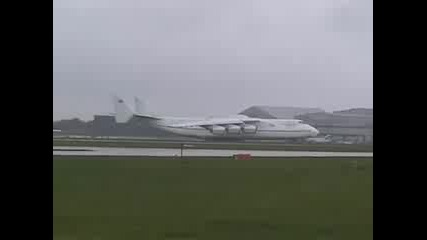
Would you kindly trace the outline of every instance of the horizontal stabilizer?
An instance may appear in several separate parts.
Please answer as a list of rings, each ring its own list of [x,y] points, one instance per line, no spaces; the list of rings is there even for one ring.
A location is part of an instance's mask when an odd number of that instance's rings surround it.
[[[140,114],[138,113],[139,114],[134,114],[135,117],[140,118],[154,120],[161,120],[161,118],[156,117],[149,115]]]

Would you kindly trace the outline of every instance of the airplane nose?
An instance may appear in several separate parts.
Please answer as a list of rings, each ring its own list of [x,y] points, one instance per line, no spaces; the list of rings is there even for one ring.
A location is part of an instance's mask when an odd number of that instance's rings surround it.
[[[317,136],[319,133],[319,131],[317,129],[313,128],[312,127],[311,131],[313,135],[313,136]]]

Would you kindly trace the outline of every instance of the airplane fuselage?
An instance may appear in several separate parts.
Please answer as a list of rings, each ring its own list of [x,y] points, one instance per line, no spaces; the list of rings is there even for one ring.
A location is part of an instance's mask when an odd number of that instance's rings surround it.
[[[226,118],[222,119],[213,119],[219,122],[223,121],[225,124],[217,124],[209,126],[201,126],[197,125],[191,126],[180,126],[180,123],[183,123],[191,121],[202,121],[207,119],[172,118],[164,118],[164,119],[153,122],[153,126],[178,135],[208,139],[245,139],[268,140],[291,139],[295,139],[312,137],[317,135],[318,131],[310,125],[302,123],[297,120],[265,119],[246,118],[245,120],[253,120],[253,123],[231,124],[227,124],[227,121],[239,120]]]
[[[117,122],[127,122],[132,117],[139,119],[147,119],[153,126],[178,135],[189,137],[194,137],[206,139],[234,139],[251,140],[249,139],[264,140],[299,139],[317,136],[319,132],[313,127],[304,123],[300,120],[292,119],[269,119],[251,118],[243,115],[231,116],[222,118],[218,117],[200,118],[188,118],[166,117],[161,117],[142,113],[142,106],[138,107],[136,112],[129,108],[121,98],[114,97],[115,117]]]

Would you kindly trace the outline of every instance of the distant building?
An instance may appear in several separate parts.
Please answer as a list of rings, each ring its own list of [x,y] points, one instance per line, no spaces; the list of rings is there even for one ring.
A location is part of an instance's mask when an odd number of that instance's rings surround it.
[[[53,122],[53,128],[55,129],[59,129],[61,130],[61,134],[73,134],[77,135],[84,134],[86,133],[88,124],[85,122],[77,118],[73,118],[73,119],[62,120]]]
[[[312,108],[290,107],[284,107],[264,106],[253,106],[239,113],[250,117],[268,119],[293,119],[297,116],[305,114],[312,113],[324,112],[325,111],[319,108]]]
[[[106,115],[95,115],[93,120],[90,125],[88,133],[94,136],[117,136],[148,137],[154,137],[171,136],[171,134],[169,133],[153,127],[145,120],[138,119],[132,118],[128,122],[124,123],[117,123],[114,116]]]
[[[251,117],[259,118],[296,119],[300,119],[309,124],[315,127],[319,130],[321,135],[331,135],[334,139],[351,140],[360,143],[373,143],[373,109],[359,108],[350,109],[329,113],[319,108],[280,107],[262,106],[253,106],[239,113]]]
[[[344,139],[342,140],[350,139],[359,143],[373,143],[373,109],[348,109],[350,110],[337,111],[330,113],[314,113],[304,114],[296,117],[315,127],[324,135],[330,135]]]
[[[90,130],[91,135],[97,136],[101,136],[108,135],[115,136],[117,133],[117,129],[116,122],[114,116],[102,115],[95,115],[93,120],[90,125]]]
[[[367,116],[373,116],[373,109],[361,108],[354,108],[352,109],[345,110],[339,111],[335,111],[332,113],[345,115],[347,114],[350,115]]]

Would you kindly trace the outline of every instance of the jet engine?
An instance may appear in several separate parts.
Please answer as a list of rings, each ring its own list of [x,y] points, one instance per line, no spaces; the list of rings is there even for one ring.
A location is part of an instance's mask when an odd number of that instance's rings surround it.
[[[223,135],[227,132],[226,131],[225,127],[219,126],[213,126],[211,129],[212,134],[217,135]]]
[[[257,129],[257,127],[253,125],[246,125],[242,127],[243,132],[246,133],[256,133]]]
[[[240,134],[241,132],[241,128],[240,126],[232,125],[228,125],[226,129],[228,134]]]

